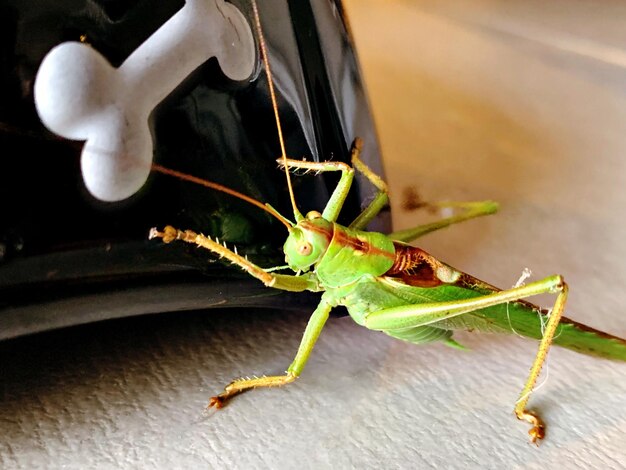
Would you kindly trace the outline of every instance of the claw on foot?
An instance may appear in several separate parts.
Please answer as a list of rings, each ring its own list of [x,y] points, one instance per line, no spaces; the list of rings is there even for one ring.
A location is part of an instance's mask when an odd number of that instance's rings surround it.
[[[225,391],[218,395],[210,398],[207,409],[215,408],[213,409],[220,409],[224,407],[230,398],[242,392],[244,390],[235,390],[229,389],[230,385],[225,388]]]
[[[543,424],[535,426],[529,430],[529,434],[531,442],[538,445],[538,441],[543,439],[545,436],[545,428]]]
[[[160,238],[162,239],[164,243],[169,243],[177,239],[178,231],[174,227],[170,226],[166,226],[162,233],[155,228],[151,228],[148,237],[149,239]]]
[[[536,444],[545,437],[545,426],[542,420],[535,414],[531,412],[525,411],[524,413],[520,413],[517,417],[521,420],[524,420],[531,424],[532,426],[528,433],[530,437],[530,441],[535,444]]]
[[[218,395],[219,396],[214,396],[210,398],[209,403],[207,407],[208,409],[213,408],[217,409],[221,409],[224,405],[226,401],[225,399]]]
[[[244,392],[255,388],[272,387],[278,387],[294,381],[296,379],[296,375],[290,372],[282,376],[268,376],[240,379],[235,380],[225,387],[224,392],[216,396],[210,398],[207,409],[219,409],[225,406],[226,402],[234,396]]]

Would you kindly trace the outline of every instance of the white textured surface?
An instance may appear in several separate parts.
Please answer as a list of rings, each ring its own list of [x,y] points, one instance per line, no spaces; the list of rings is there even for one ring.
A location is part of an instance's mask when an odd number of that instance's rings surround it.
[[[205,419],[200,415],[208,397],[235,376],[281,371],[290,363],[306,320],[300,316],[263,312],[209,314],[182,314],[115,322],[29,338],[0,345],[3,374],[0,408],[0,468],[163,468],[623,468],[626,462],[626,365],[598,360],[555,348],[550,355],[548,381],[531,400],[549,424],[548,437],[538,450],[526,442],[527,427],[514,419],[512,409],[535,351],[534,343],[515,338],[465,334],[459,339],[472,349],[465,354],[440,345],[416,347],[359,328],[348,319],[330,320],[300,381],[286,389],[257,391],[242,395],[224,410]],[[501,286],[513,285],[526,267],[532,268],[535,278],[560,271],[572,285],[568,316],[626,337],[624,198],[626,134],[626,71],[613,63],[555,48],[548,42],[503,33],[497,26],[514,22],[518,31],[545,38],[562,31],[597,45],[623,49],[625,39],[614,25],[618,10],[606,10],[606,17],[585,11],[585,2],[567,2],[567,8],[543,10],[538,3],[475,1],[472,9],[441,1],[435,10],[418,1],[349,0],[348,7],[383,145],[398,229],[414,224],[420,216],[400,210],[403,188],[411,186],[427,199],[497,199],[504,205],[501,214],[464,224],[426,238],[419,244],[450,263]]]

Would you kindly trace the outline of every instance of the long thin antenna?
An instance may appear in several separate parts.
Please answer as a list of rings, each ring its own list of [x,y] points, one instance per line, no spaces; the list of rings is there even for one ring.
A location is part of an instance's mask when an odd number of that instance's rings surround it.
[[[175,177],[182,180],[190,182],[212,189],[225,193],[254,205],[267,212],[279,220],[286,226],[288,230],[292,228],[292,223],[270,206],[262,203],[248,196],[237,191],[217,183],[164,167],[153,163],[152,166],[152,170],[164,174]]]
[[[278,108],[270,65],[265,41],[260,20],[260,17],[256,0],[252,0],[252,4],[257,32],[267,79],[276,122],[281,152],[284,164],[288,189],[296,223],[304,218],[297,208],[296,204],[291,180],[289,170],[281,123]]]

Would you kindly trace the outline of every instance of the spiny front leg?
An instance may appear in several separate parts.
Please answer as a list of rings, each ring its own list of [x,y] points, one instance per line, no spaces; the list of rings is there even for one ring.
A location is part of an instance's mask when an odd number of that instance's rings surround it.
[[[218,409],[224,406],[227,401],[236,395],[251,389],[282,386],[292,382],[300,375],[327,320],[332,307],[322,297],[322,300],[312,315],[307,325],[296,356],[284,375],[236,379],[226,386],[222,393],[211,398],[207,408],[213,407]]]
[[[290,168],[294,168],[318,172],[341,171],[341,177],[322,213],[323,218],[332,222],[336,221],[348,195],[354,176],[354,169],[348,164],[341,162],[314,162],[289,159],[281,159],[276,162],[281,166],[287,165]]]
[[[355,168],[361,172],[379,191],[365,210],[350,224],[350,228],[361,229],[365,227],[380,211],[388,202],[388,189],[386,183],[368,167],[360,158],[362,147],[362,140],[357,137],[352,144],[351,153],[351,160],[353,167],[343,162],[313,162],[290,159],[277,159],[278,164],[282,166],[286,165],[290,168],[294,168],[318,172],[341,171],[342,175],[325,208],[322,215],[328,221],[336,221],[338,217],[346,199],[354,178]]]
[[[183,231],[170,226],[166,226],[162,233],[155,228],[151,228],[148,239],[161,238],[165,244],[178,240],[193,244],[207,249],[215,253],[222,258],[225,258],[234,264],[240,267],[254,277],[258,279],[268,287],[272,286],[274,276],[267,272],[236,252],[227,248],[225,244],[220,244],[218,239],[214,240],[204,235],[196,233],[190,230]]]
[[[225,244],[221,244],[218,239],[214,240],[206,236],[190,230],[180,230],[170,226],[166,226],[162,232],[153,227],[150,231],[149,238],[161,238],[164,243],[170,243],[177,240],[196,245],[209,250],[220,257],[228,260],[265,284],[266,286],[282,290],[300,292],[307,290],[314,291],[320,290],[317,280],[312,276],[308,275],[295,276],[270,273],[250,261],[245,257],[238,254],[235,246],[234,251],[227,248]]]

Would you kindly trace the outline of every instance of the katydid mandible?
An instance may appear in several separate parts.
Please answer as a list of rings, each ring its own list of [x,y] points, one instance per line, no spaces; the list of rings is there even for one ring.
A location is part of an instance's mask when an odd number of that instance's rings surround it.
[[[529,438],[534,443],[545,437],[545,424],[537,414],[527,409],[527,404],[552,343],[586,354],[617,360],[626,361],[626,340],[593,329],[562,316],[569,288],[560,274],[507,290],[501,290],[443,263],[428,253],[407,243],[425,234],[462,221],[493,213],[498,209],[492,201],[461,203],[447,202],[438,205],[457,209],[457,214],[433,223],[386,235],[363,230],[388,202],[387,184],[360,160],[361,144],[357,137],[352,147],[352,166],[338,162],[312,162],[287,159],[285,150],[267,53],[256,5],[253,1],[257,32],[275,114],[282,156],[278,161],[284,168],[295,219],[294,224],[270,207],[228,188],[156,166],[154,170],[166,173],[225,192],[254,204],[278,218],[289,230],[284,249],[286,263],[295,275],[280,274],[258,266],[220,242],[190,230],[182,231],[169,226],[162,231],[151,229],[150,238],[159,237],[166,243],[179,240],[205,248],[239,267],[271,288],[297,292],[306,291],[323,292],[320,302],[310,318],[294,360],[284,375],[235,380],[226,386],[223,392],[210,400],[209,407],[220,408],[235,395],[254,388],[281,386],[293,382],[301,373],[333,307],[344,306],[359,325],[414,344],[422,344],[441,341],[453,347],[462,347],[451,337],[456,329],[517,334],[540,341],[529,375],[514,409],[517,418],[530,423]],[[312,211],[304,216],[297,209],[289,173],[290,168],[319,172],[340,171],[341,177],[322,213]],[[373,200],[347,228],[336,222],[353,181],[355,170],[360,172],[379,190]],[[523,299],[542,293],[556,294],[556,301],[548,312]]]

